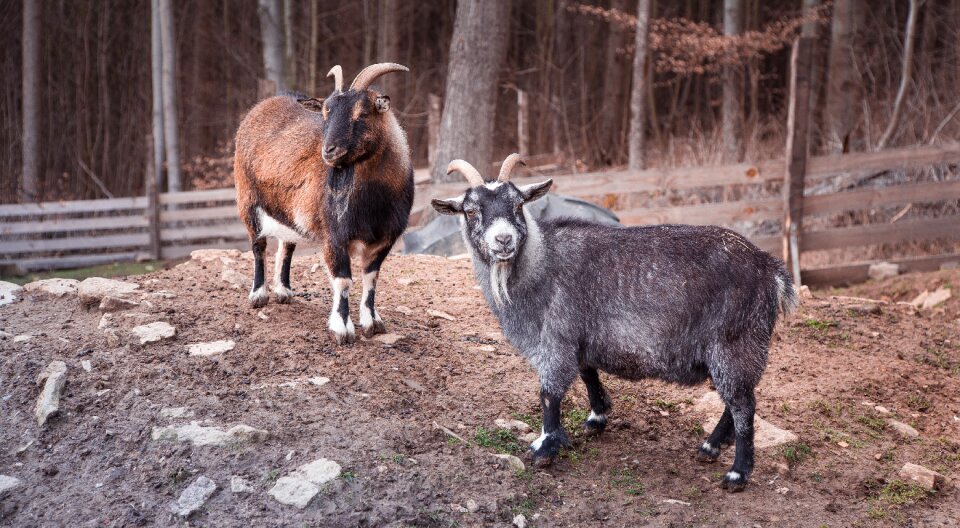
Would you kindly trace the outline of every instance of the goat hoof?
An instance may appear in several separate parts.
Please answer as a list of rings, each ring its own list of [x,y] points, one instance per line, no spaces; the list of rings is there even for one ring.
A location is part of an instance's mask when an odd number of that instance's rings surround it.
[[[722,488],[731,493],[743,491],[746,487],[747,483],[747,478],[739,472],[734,471],[730,471],[725,474],[721,483]]]
[[[294,292],[289,288],[281,286],[274,286],[273,291],[277,303],[282,304],[289,304],[294,296]]]
[[[698,449],[694,459],[701,463],[711,463],[716,461],[720,454],[719,448],[713,446],[708,442],[704,442]]]
[[[364,337],[370,338],[376,335],[386,333],[386,328],[383,322],[379,320],[374,320],[370,326],[365,327],[361,327],[361,332]]]
[[[340,333],[332,332],[336,341],[337,345],[342,345],[355,343],[354,342],[356,338],[354,333]]]
[[[253,291],[249,294],[248,299],[250,303],[251,308],[255,309],[260,308],[264,306],[268,303],[269,298],[269,294],[265,286],[262,286],[258,289]]]
[[[554,462],[557,456],[538,456],[534,454],[532,462],[532,466],[539,468],[543,468],[550,467]]]
[[[604,432],[607,425],[607,420],[589,419],[583,423],[584,432],[588,436],[598,436]]]

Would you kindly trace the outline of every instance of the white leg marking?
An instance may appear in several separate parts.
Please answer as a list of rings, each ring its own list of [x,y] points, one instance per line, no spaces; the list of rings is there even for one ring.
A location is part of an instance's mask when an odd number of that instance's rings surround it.
[[[734,471],[730,471],[725,474],[727,475],[726,476],[727,480],[736,481],[741,479],[741,474],[738,472]]]
[[[251,291],[248,297],[251,304],[257,306],[261,306],[267,302],[269,295],[266,285],[264,284],[260,288]]]
[[[707,441],[706,441],[702,444],[701,449],[708,451],[708,452],[713,450],[713,448],[711,444]]]
[[[542,433],[540,437],[539,437],[531,443],[531,448],[535,451],[539,450],[544,442],[550,435],[548,434],[542,429]]]
[[[355,329],[349,314],[344,322],[338,311],[341,299],[349,300],[349,291],[352,283],[352,279],[340,278],[335,278],[332,282],[333,294],[332,307],[328,323],[328,327],[336,336],[338,343],[345,341],[352,341],[355,335]]]
[[[272,289],[277,298],[278,302],[285,302],[291,298],[294,294],[292,290],[284,286],[281,279],[283,262],[286,257],[286,253],[285,240],[278,240],[278,248],[275,256],[274,277]]]
[[[370,328],[376,321],[381,321],[379,314],[371,311],[367,305],[367,302],[370,292],[375,290],[378,274],[377,270],[373,272],[365,273],[362,280],[363,289],[360,304],[360,324],[361,328],[366,329]]]
[[[592,409],[588,418],[588,421],[604,423],[608,420],[605,414],[596,414]]]

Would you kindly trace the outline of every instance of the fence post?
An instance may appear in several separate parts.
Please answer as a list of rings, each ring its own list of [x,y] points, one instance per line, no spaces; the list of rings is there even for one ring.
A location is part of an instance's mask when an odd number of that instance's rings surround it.
[[[800,257],[805,176],[807,159],[810,91],[810,81],[812,62],[813,38],[801,37],[795,41],[791,51],[790,84],[790,93],[788,110],[785,177],[783,188],[784,199],[783,248],[784,260],[793,277],[794,283],[798,288],[801,284],[800,269]]]
[[[147,134],[147,142],[150,148],[147,160],[145,179],[145,184],[148,203],[146,213],[150,238],[150,255],[152,260],[159,260],[161,256],[160,225],[159,183],[160,177],[160,173],[155,166],[153,151],[153,138],[152,134]]]

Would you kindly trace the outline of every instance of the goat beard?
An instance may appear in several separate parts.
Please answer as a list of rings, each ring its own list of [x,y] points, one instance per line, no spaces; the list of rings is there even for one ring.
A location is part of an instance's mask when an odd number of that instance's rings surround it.
[[[508,283],[512,270],[511,262],[493,262],[490,267],[490,285],[493,297],[495,302],[498,307],[502,307],[506,303],[511,303],[508,287]]]

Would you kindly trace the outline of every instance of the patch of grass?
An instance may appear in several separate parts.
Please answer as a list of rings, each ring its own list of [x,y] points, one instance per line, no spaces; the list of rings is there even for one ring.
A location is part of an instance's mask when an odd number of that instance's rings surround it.
[[[808,328],[818,331],[823,332],[828,330],[831,328],[835,328],[839,326],[838,322],[834,320],[821,320],[812,318],[804,321],[804,325]]]
[[[589,416],[589,411],[578,408],[571,408],[563,413],[563,423],[566,430],[574,435],[581,429],[582,425],[587,419]]]
[[[189,471],[182,467],[178,467],[169,473],[167,478],[168,480],[168,487],[172,489],[189,479],[190,475]]]
[[[163,269],[164,261],[145,261],[143,262],[124,262],[65,270],[59,270],[41,273],[33,273],[25,275],[0,277],[0,280],[16,283],[20,285],[37,280],[53,278],[64,278],[82,280],[91,277],[103,277],[107,278],[131,275],[139,275]]]
[[[696,423],[690,427],[691,434],[696,437],[700,438],[704,436],[706,432],[701,423]]]
[[[672,402],[667,401],[662,399],[656,399],[654,403],[655,406],[663,410],[670,412],[674,412],[679,408],[678,403]]]
[[[781,451],[788,464],[792,467],[800,463],[812,454],[812,449],[808,444],[801,442],[796,442],[782,446]]]
[[[924,396],[921,394],[913,394],[908,397],[907,402],[907,406],[912,410],[919,412],[925,412],[929,410],[931,406],[931,402]]]
[[[694,499],[698,497],[703,493],[700,487],[696,485],[692,485],[684,492],[684,496],[689,499]]]
[[[788,414],[791,412],[791,408],[789,404],[787,402],[783,402],[781,406],[781,412],[784,414]]]
[[[450,445],[458,445],[461,443],[460,440],[454,437],[450,436],[448,436],[446,442]]]
[[[825,427],[821,429],[825,440],[832,444],[837,444],[842,441],[847,443],[849,447],[858,448],[864,447],[864,442],[845,432]]]
[[[511,507],[511,511],[513,515],[521,514],[528,518],[531,517],[534,512],[536,505],[535,501],[531,497],[527,497],[515,505]]]
[[[610,474],[610,483],[612,487],[620,489],[625,493],[629,495],[640,496],[645,492],[645,488],[643,484],[632,470],[625,466],[624,468],[612,470]]]
[[[810,474],[810,476],[811,480],[817,483],[819,483],[823,482],[824,478],[824,476],[817,472],[815,472]]]
[[[887,426],[886,421],[881,418],[866,415],[862,415],[856,420],[860,423],[872,430],[879,433],[885,430]]]
[[[911,504],[922,500],[928,497],[929,493],[921,486],[899,480],[893,480],[884,486],[879,493],[879,499],[889,504],[896,505]]]
[[[404,455],[400,453],[395,453],[391,458],[394,463],[399,464],[403,464],[404,460],[406,459],[405,455]]]
[[[511,454],[515,455],[523,453],[527,448],[516,436],[513,432],[505,429],[501,429],[489,430],[482,427],[477,430],[473,440],[479,445],[486,448],[491,449],[500,454]]]
[[[825,416],[835,418],[839,417],[843,414],[844,404],[840,402],[831,403],[820,399],[811,402],[809,405],[811,409]]]
[[[280,470],[275,468],[269,470],[265,472],[263,476],[263,480],[267,482],[274,482],[279,478],[280,474]]]
[[[346,470],[348,471],[344,471],[340,474],[340,478],[348,482],[352,482],[356,479],[356,475],[354,471]]]

